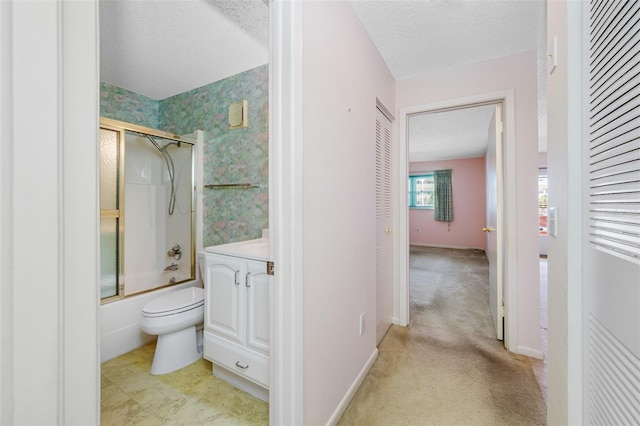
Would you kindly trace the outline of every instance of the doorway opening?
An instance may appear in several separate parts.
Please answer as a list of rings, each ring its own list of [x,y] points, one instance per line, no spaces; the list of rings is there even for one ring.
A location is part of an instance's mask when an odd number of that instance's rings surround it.
[[[255,9],[255,13],[233,15],[235,6],[224,7],[210,2],[190,2],[178,5],[171,2],[158,2],[151,7],[135,2],[100,2],[100,39],[101,115],[135,124],[181,135],[201,127],[206,138],[195,158],[204,166],[194,167],[189,177],[198,183],[193,205],[187,210],[197,218],[188,224],[194,228],[204,223],[195,233],[189,233],[194,243],[188,266],[194,277],[194,281],[183,285],[199,286],[196,252],[204,247],[260,237],[264,228],[269,228],[269,152],[270,70],[269,11],[271,5],[262,2],[242,7]],[[101,308],[100,315],[102,328],[98,332],[103,342],[100,349],[113,351],[103,356],[102,361],[126,354],[153,341],[156,337],[140,333],[139,320],[141,309],[152,296],[147,293]],[[165,273],[172,279],[178,264],[178,250],[186,260],[184,245],[175,239],[158,254],[167,261]],[[243,106],[241,117],[249,116],[247,127],[235,128],[229,122],[238,103]],[[250,28],[230,18],[253,16]],[[176,37],[167,36],[167,28],[185,29]],[[236,49],[228,50],[225,37],[233,40]],[[139,26],[135,22],[154,21],[154,26]],[[140,174],[149,173],[141,165]],[[182,207],[178,198],[176,212]],[[178,285],[182,277],[175,276]],[[180,178],[176,172],[176,186]],[[168,292],[169,288],[158,291]]]
[[[503,104],[504,129],[503,138],[504,142],[503,155],[500,161],[504,175],[503,202],[503,223],[501,227],[504,231],[502,239],[504,243],[503,264],[505,318],[504,329],[504,344],[507,349],[514,350],[509,346],[517,341],[517,332],[516,277],[517,268],[515,248],[516,246],[515,233],[508,230],[515,230],[515,214],[516,208],[515,183],[515,101],[514,92],[512,89],[468,97],[424,104],[401,108],[399,120],[398,169],[397,177],[400,188],[397,205],[398,215],[396,228],[404,231],[397,234],[397,259],[398,270],[394,287],[397,303],[394,309],[394,318],[397,325],[409,325],[409,247],[410,239],[408,199],[408,181],[410,160],[409,145],[409,118],[415,114],[423,114],[437,111],[458,110],[470,106],[492,105],[498,103]]]
[[[540,296],[540,333],[542,360],[538,360],[532,364],[533,369],[537,379],[540,384],[541,390],[546,400],[547,393],[547,375],[548,331],[548,260],[547,241],[549,233],[548,224],[548,198],[547,200],[549,182],[548,181],[547,162],[546,153],[540,153],[539,158],[538,183],[538,229],[540,248],[539,268],[540,268],[539,292]]]
[[[417,306],[424,306],[419,294],[426,289],[428,294],[440,294],[439,305],[450,306],[442,314],[447,318],[446,311],[464,311],[467,318],[479,317],[472,321],[465,318],[450,319],[470,325],[478,324],[482,333],[503,340],[504,294],[502,289],[503,273],[503,183],[502,162],[503,102],[499,100],[488,101],[412,113],[407,118],[408,172],[407,185],[410,264],[410,278],[408,283],[412,310]],[[474,268],[474,276],[480,278],[475,292],[470,288],[457,288],[459,283],[445,280],[439,283],[438,274],[421,277],[433,283],[420,282],[418,278],[425,269],[415,270],[420,261],[428,265],[430,256],[441,258],[440,266],[471,251],[481,255],[470,260],[463,269]],[[445,194],[450,204],[443,209],[441,176],[449,176],[449,194]],[[447,278],[457,281],[469,281],[469,277],[454,276],[449,273]],[[476,300],[461,304],[471,293]],[[488,265],[482,262],[485,252]],[[489,321],[486,307],[491,314]],[[458,296],[463,292],[464,298]]]

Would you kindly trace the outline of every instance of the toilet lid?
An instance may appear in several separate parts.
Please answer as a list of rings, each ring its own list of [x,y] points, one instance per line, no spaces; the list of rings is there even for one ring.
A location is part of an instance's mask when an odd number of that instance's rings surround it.
[[[148,314],[155,314],[166,313],[177,310],[184,310],[190,308],[194,308],[203,305],[204,301],[204,289],[197,287],[190,287],[169,293],[151,300],[144,305],[142,312]]]

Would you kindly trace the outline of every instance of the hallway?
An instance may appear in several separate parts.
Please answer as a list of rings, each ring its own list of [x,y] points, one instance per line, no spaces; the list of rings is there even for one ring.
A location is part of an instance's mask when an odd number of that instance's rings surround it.
[[[340,421],[339,425],[471,425],[546,425],[546,405],[532,369],[529,358],[507,352],[495,337],[488,307],[488,266],[484,252],[477,250],[459,250],[423,247],[410,247],[410,301],[411,323],[409,327],[392,326],[380,345],[378,358]]]

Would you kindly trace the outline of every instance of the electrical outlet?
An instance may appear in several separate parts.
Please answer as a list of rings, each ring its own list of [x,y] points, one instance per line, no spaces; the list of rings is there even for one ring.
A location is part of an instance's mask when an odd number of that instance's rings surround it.
[[[360,314],[360,318],[359,335],[361,336],[365,333],[366,327],[366,312],[365,314],[364,312]]]

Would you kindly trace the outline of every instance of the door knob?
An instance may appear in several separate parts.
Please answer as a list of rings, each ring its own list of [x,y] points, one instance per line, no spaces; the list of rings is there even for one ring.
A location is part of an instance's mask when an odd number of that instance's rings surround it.
[[[482,230],[484,232],[491,232],[495,230],[494,228],[488,227],[483,227]]]

